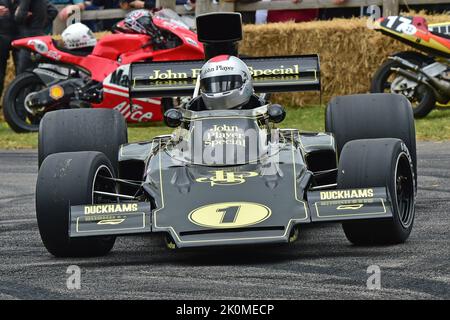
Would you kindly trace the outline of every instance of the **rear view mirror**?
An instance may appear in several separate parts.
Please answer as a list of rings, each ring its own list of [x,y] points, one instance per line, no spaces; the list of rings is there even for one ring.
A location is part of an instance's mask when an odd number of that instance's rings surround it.
[[[172,108],[172,109],[167,110],[164,114],[164,121],[168,127],[175,128],[181,125],[183,119],[183,115],[180,110]]]

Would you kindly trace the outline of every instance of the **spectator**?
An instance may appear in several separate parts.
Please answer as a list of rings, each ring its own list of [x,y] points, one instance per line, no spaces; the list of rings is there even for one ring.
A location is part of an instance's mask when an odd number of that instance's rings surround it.
[[[16,0],[17,5],[17,9],[15,10],[14,19],[17,25],[17,36],[21,38],[45,35],[45,30],[54,17],[57,11],[53,6],[51,6],[47,0]],[[31,61],[30,54],[27,50],[21,49],[18,53],[16,61],[16,73],[20,74],[33,65]]]
[[[59,12],[57,8],[51,3],[47,0],[47,13],[48,17],[47,22],[47,29],[52,27],[53,22],[56,17],[58,16]],[[47,34],[49,33],[47,32],[46,32]]]
[[[113,9],[120,8],[120,0],[92,0],[92,5],[96,7],[102,7],[105,9]],[[108,19],[106,20],[100,21],[95,28],[91,28],[91,29],[98,30],[111,30],[112,28],[120,19]]]
[[[156,0],[147,0],[143,1],[137,0],[120,0],[120,7],[125,10],[134,9],[154,9],[156,5]]]
[[[417,12],[424,10],[429,14],[442,14],[446,13],[450,11],[450,4],[446,4],[442,3],[443,4],[435,4],[417,5],[401,6],[400,9],[403,10],[410,11],[408,10],[413,10]]]
[[[13,1],[7,0],[0,0],[0,97],[3,91],[4,81],[8,58],[9,58],[11,49],[11,41],[14,40],[18,32],[13,18],[15,10],[15,5],[14,7]],[[15,51],[13,55],[15,64],[17,60],[17,55]]]
[[[104,9],[108,9],[119,8],[120,6],[120,0],[93,0],[92,3],[95,6],[103,7]]]
[[[256,11],[255,20],[255,24],[266,24],[267,22],[267,20],[268,10],[258,10]],[[265,2],[270,2],[270,0],[261,0]]]
[[[246,11],[244,12],[239,12],[241,15],[243,24],[255,24],[256,20],[256,11]],[[260,1],[262,0],[223,0],[226,2],[234,2],[247,3],[251,3]],[[219,0],[212,0],[212,2],[214,5],[218,5],[219,4]]]
[[[367,7],[344,7],[340,8],[329,8],[320,10],[320,20],[329,20],[335,18],[345,18],[360,17],[366,15],[370,15],[367,11]],[[450,11],[450,4],[427,4],[425,5],[404,5],[400,6],[400,11],[408,11],[413,10],[417,12],[423,10],[427,11],[429,14],[438,13],[445,13]],[[343,4],[349,1],[347,0],[332,0],[336,4]],[[382,10],[382,7],[379,8]]]
[[[319,10],[317,9],[303,9],[299,10],[269,10],[267,17],[267,22],[271,23],[276,22],[284,22],[288,21],[301,22],[305,22],[314,20],[318,18]],[[297,3],[301,0],[292,0],[293,3]],[[279,0],[272,0],[277,1]]]
[[[195,9],[195,1],[197,0],[176,0],[176,5],[183,5],[184,7],[187,11],[191,11]]]
[[[320,12],[320,19],[323,20],[330,20],[334,18],[346,18],[359,17],[364,15],[364,7],[344,7],[340,8],[331,8],[321,9]],[[333,3],[339,5],[344,4],[349,0],[333,0]]]
[[[86,7],[85,1],[83,0],[50,0],[50,2],[54,5],[65,5],[65,7],[59,12],[58,17],[61,21],[66,21],[71,13],[75,10],[80,9],[78,10],[83,11]]]

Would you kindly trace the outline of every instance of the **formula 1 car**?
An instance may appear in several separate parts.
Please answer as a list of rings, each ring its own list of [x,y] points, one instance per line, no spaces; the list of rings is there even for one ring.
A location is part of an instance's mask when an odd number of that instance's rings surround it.
[[[39,171],[36,192],[36,211],[41,238],[48,251],[55,256],[96,256],[108,253],[113,247],[116,236],[158,232],[165,235],[169,248],[226,245],[285,243],[294,242],[303,224],[341,221],[347,238],[354,244],[403,243],[408,237],[413,226],[416,188],[416,152],[415,131],[411,106],[404,96],[391,94],[366,94],[333,98],[326,109],[326,132],[301,132],[296,129],[276,129],[275,124],[282,122],[286,114],[280,105],[267,103],[252,109],[213,110],[171,109],[164,114],[167,125],[176,128],[173,134],[156,137],[148,141],[127,144],[127,129],[123,117],[115,110],[64,110],[47,113],[41,123],[39,137]],[[242,59],[252,69],[255,92],[261,93],[320,89],[320,72],[318,55],[254,58]],[[196,80],[201,61],[191,62],[139,63],[131,65],[130,95],[134,97],[175,96],[199,91]],[[199,36],[209,57],[222,53],[236,54],[236,43],[241,37],[240,14],[206,14],[197,18]],[[219,35],[209,32],[224,24],[231,26]]]

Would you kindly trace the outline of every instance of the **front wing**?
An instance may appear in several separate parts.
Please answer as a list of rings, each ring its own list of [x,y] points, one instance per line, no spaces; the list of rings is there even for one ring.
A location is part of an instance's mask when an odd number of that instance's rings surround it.
[[[307,201],[299,201],[304,204],[292,213],[287,210],[276,210],[281,205],[274,203],[269,206],[254,202],[211,203],[185,213],[181,212],[166,213],[151,209],[150,202],[126,202],[119,204],[107,204],[72,206],[70,210],[70,237],[79,237],[117,235],[125,235],[158,232],[169,232],[178,247],[187,247],[219,245],[267,243],[281,243],[290,241],[295,227],[301,224],[328,222],[337,222],[353,220],[375,220],[392,218],[392,204],[386,188],[366,188],[359,189],[307,191]]]

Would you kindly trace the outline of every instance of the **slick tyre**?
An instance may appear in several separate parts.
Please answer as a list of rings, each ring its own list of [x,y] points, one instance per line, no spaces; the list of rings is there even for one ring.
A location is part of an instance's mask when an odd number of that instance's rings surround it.
[[[101,203],[101,199],[94,194],[94,190],[114,191],[114,185],[103,177],[114,177],[112,165],[105,155],[99,152],[70,152],[53,154],[47,157],[43,162],[38,175],[36,190],[36,212],[38,225],[41,238],[48,252],[57,257],[101,256],[106,254],[112,249],[116,237],[98,237],[78,238],[70,239],[69,234],[69,222],[70,206],[85,204]]]
[[[331,100],[326,109],[325,124],[326,132],[333,132],[336,142],[337,152],[339,157],[345,144],[350,141],[360,139],[395,138],[402,140],[408,148],[413,165],[415,178],[417,182],[417,165],[415,126],[412,110],[409,101],[402,95],[379,93],[381,94],[364,94],[344,96],[337,97]]]
[[[415,184],[412,161],[407,146],[400,139],[372,139],[356,140],[346,143],[342,151],[338,169],[337,189],[344,189],[379,187],[387,187],[393,215],[392,219],[378,220],[366,220],[347,222],[342,223],[343,229],[348,240],[356,245],[377,245],[402,243],[406,241],[412,229],[415,211]]]
[[[29,72],[26,72],[17,76],[8,87],[3,98],[3,111],[4,117],[11,129],[18,133],[31,132],[38,131],[40,122],[43,114],[36,114],[34,115],[27,111],[25,107],[25,100],[28,94],[39,91],[45,88],[45,85],[39,77],[33,73]]]
[[[48,113],[43,118],[39,129],[38,150],[38,162],[40,167],[46,157],[54,153],[84,151],[95,151],[102,152],[110,161],[116,174],[118,173],[118,154],[120,145],[127,143],[127,128],[125,120],[118,111],[109,109],[74,109],[72,110],[60,110]]]

